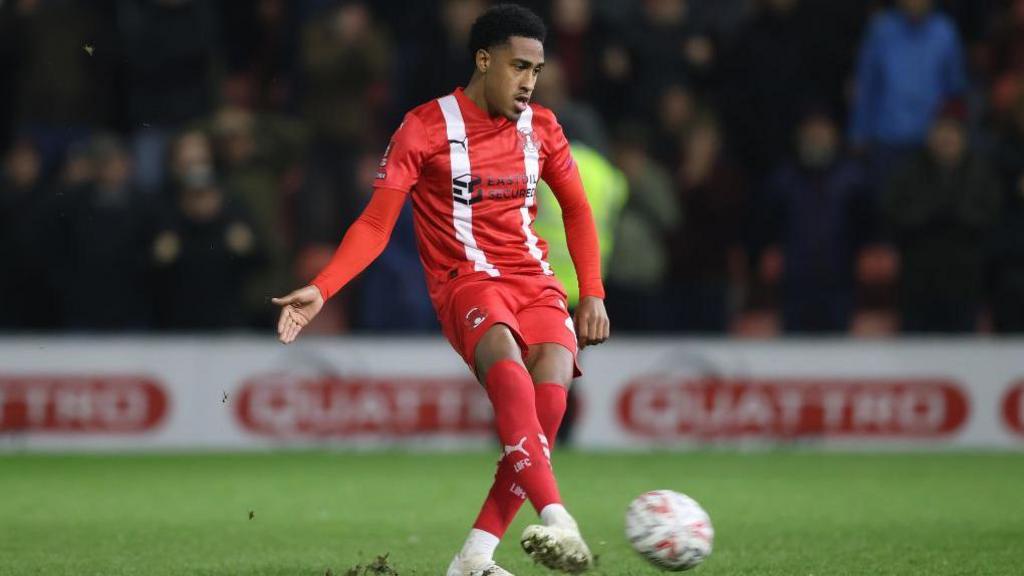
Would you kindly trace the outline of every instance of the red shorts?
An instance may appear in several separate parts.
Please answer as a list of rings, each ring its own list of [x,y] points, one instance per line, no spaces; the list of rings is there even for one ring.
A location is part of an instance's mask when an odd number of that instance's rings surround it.
[[[559,282],[551,276],[501,275],[503,276],[468,279],[453,286],[438,311],[443,334],[475,374],[475,349],[481,338],[493,324],[499,323],[507,325],[520,346],[525,360],[530,346],[543,343],[560,344],[573,354],[575,378],[582,374],[577,361],[578,346],[573,322],[567,310],[565,292]]]

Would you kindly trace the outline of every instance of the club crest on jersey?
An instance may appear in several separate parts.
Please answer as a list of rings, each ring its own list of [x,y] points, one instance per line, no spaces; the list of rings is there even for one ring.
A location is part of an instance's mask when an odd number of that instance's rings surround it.
[[[486,308],[477,307],[473,307],[466,313],[465,318],[466,325],[471,329],[476,328],[481,325],[488,316],[488,312]]]
[[[534,135],[532,129],[528,128],[518,128],[518,139],[525,154],[539,154],[540,144]]]
[[[465,174],[452,179],[452,191],[454,201],[466,205],[471,205],[475,204],[483,199],[483,190],[478,187],[481,181],[481,179],[470,174]]]

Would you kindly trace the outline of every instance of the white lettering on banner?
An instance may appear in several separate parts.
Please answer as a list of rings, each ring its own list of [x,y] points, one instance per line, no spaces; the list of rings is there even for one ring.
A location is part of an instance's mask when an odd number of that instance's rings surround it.
[[[464,406],[463,396],[458,389],[452,388],[444,388],[439,390],[437,396],[438,416],[440,421],[449,425],[458,422],[462,410]],[[476,406],[478,407],[482,405],[488,408],[487,412],[483,414],[468,414],[469,421],[485,422],[489,422],[491,417],[489,409],[489,404],[478,402],[473,402],[470,407]]]
[[[0,430],[67,432],[83,433],[92,432],[137,432],[155,428],[166,414],[167,398],[161,386],[151,379],[131,376],[7,376],[0,374]]]
[[[909,390],[902,394],[874,393],[863,394],[853,398],[853,424],[855,428],[884,427],[896,422],[900,428],[910,431],[926,433],[939,427],[946,416],[945,401],[941,394],[932,391],[918,390]]]
[[[293,419],[287,411],[290,407],[290,403],[283,396],[287,394],[286,390],[257,387],[251,391],[248,401],[248,409],[252,420],[262,423],[264,427],[274,430],[282,429]]]
[[[46,420],[47,411],[50,405],[50,400],[53,392],[50,388],[38,387],[32,387],[24,390],[24,399],[27,412],[27,418],[29,422],[42,422]]]
[[[69,389],[55,395],[54,401],[55,409],[55,416],[58,422],[67,422],[88,421],[94,417],[93,410],[93,397],[88,391],[80,389]]]
[[[781,421],[786,429],[792,429],[799,420],[801,411],[803,406],[803,398],[799,391],[792,389],[783,389],[778,396],[778,404],[780,412]]]
[[[478,433],[489,431],[492,417],[486,397],[472,381],[463,378],[451,379],[395,378],[390,379],[322,377],[305,378],[278,374],[271,374],[248,379],[238,394],[236,416],[243,429],[259,434],[275,436],[342,436],[368,434],[405,436],[419,434],[446,433]]]
[[[929,379],[831,380],[824,379],[746,380],[731,381],[674,379],[670,377],[638,378],[624,389],[619,400],[619,415],[626,430],[639,434],[668,437],[679,436],[714,437],[745,435],[781,436],[808,435],[857,436],[937,436],[947,434],[961,427],[967,419],[967,399],[957,385],[950,381]]]
[[[827,429],[837,429],[842,425],[844,409],[846,405],[846,395],[842,390],[835,389],[823,391],[824,424]],[[800,396],[801,411],[803,407],[803,402],[802,393],[794,392]]]
[[[775,418],[773,407],[771,401],[763,391],[752,390],[749,394],[742,395],[734,408],[734,413],[733,417],[737,425],[744,426],[766,427],[770,425]]]

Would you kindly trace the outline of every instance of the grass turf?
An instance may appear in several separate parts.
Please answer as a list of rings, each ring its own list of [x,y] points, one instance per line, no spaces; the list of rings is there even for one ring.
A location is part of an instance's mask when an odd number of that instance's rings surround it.
[[[325,575],[344,576],[350,567],[386,553],[400,575],[440,575],[463,538],[488,486],[494,454],[409,454],[287,453],[283,454],[100,456],[0,456],[0,575]],[[699,453],[639,455],[562,453],[555,460],[565,499],[599,558],[598,575],[648,575],[657,573],[632,552],[622,537],[622,513],[630,498],[650,488],[671,488],[693,495],[708,509],[716,529],[715,551],[695,575],[845,575],[1024,574],[1024,454],[929,454]],[[498,553],[498,560],[517,575],[544,574],[519,551],[515,538],[532,515],[525,507]]]

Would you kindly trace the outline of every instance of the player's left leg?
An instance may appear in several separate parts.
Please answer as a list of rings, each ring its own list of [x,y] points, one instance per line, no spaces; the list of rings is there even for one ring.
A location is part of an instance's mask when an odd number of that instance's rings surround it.
[[[555,343],[539,343],[530,346],[524,362],[534,384],[536,413],[543,432],[549,453],[553,450],[556,437],[566,410],[568,388],[573,376],[573,354],[563,346]],[[499,463],[494,482],[475,522],[475,527],[501,538],[511,524],[525,500],[525,496],[515,483],[514,472],[503,458]]]
[[[501,537],[524,500],[529,497],[545,524],[533,527],[524,547],[534,558],[550,567],[571,572],[581,572],[592,564],[592,556],[584,544],[574,521],[562,505],[550,461],[550,439],[554,439],[564,411],[565,388],[576,370],[573,353],[576,349],[575,336],[564,303],[564,293],[545,283],[529,279],[507,278],[501,285],[487,282],[486,286],[501,286],[504,299],[481,302],[481,295],[462,289],[451,307],[456,321],[449,324],[457,347],[466,359],[473,358],[471,366],[492,400],[498,431],[505,448],[491,493],[462,550],[449,570],[449,574],[476,574],[473,569],[466,570],[462,558],[490,559]],[[527,434],[513,429],[535,427],[537,431]],[[479,564],[496,568],[492,560]],[[517,310],[510,319],[506,314],[511,310]]]
[[[576,573],[584,571],[592,565],[592,555],[581,535],[576,522],[560,503],[548,507],[540,513],[543,524],[527,526],[521,538],[521,543],[525,551],[538,562],[550,568]],[[550,466],[550,453],[565,411],[568,386],[574,374],[575,360],[572,352],[562,343],[545,342],[530,345],[530,354],[526,360],[535,384],[538,419],[542,425],[546,424],[545,433],[549,443],[549,450],[546,454]]]
[[[514,483],[507,485],[519,494],[529,498],[542,517],[555,519],[570,518],[561,505],[561,500],[549,459],[549,446],[537,417],[534,385],[522,357],[521,337],[515,327],[515,319],[488,325],[482,336],[474,343],[473,366],[479,380],[485,388],[494,408],[496,429],[504,447],[501,466],[507,466]],[[493,551],[506,527],[496,529],[478,519],[461,552],[456,556],[448,570],[448,575],[505,574],[492,560]]]
[[[535,343],[530,345],[525,364],[534,383],[536,413],[544,434],[542,446],[546,463],[551,468],[551,451],[566,408],[567,390],[574,373],[574,356],[562,343]],[[592,556],[581,536],[576,522],[559,501],[550,504],[539,510],[542,524],[530,526],[524,532],[521,542],[525,550],[537,561],[551,568],[574,573],[586,570],[592,562]],[[465,545],[470,549],[487,549],[488,553],[493,553],[493,547],[504,534],[525,500],[526,494],[518,484],[511,460],[502,458],[499,462],[495,480]]]

